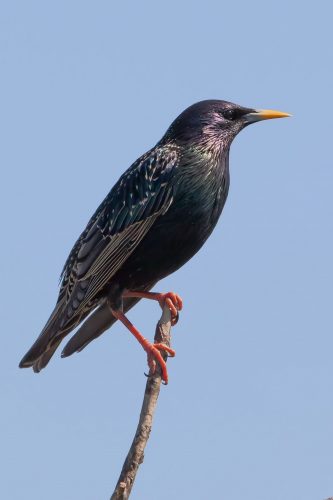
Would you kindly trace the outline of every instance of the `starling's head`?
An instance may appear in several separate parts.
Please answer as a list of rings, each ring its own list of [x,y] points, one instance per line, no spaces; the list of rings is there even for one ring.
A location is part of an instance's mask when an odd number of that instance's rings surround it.
[[[206,143],[209,145],[229,147],[232,141],[235,137],[243,128],[251,123],[265,119],[285,117],[290,115],[281,112],[269,110],[259,110],[243,107],[226,101],[216,100],[206,100],[194,104],[181,113],[171,125],[165,137],[170,138],[182,144],[191,143]]]

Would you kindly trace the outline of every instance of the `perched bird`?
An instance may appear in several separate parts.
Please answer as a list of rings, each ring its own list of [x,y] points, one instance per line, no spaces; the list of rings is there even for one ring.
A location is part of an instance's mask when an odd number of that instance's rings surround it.
[[[147,353],[149,366],[153,369],[157,362],[160,366],[164,383],[168,380],[166,366],[160,351],[165,350],[172,356],[175,352],[162,344],[151,344],[130,322],[124,314],[141,298],[150,298],[158,301],[162,307],[167,302],[175,322],[183,303],[178,295],[170,292],[166,294],[150,292],[151,288],[161,279],[180,268],[200,249],[213,230],[220,216],[228,194],[229,182],[229,150],[234,137],[247,125],[265,119],[286,117],[291,115],[278,111],[249,109],[229,102],[218,100],[206,100],[192,105],[179,115],[156,145],[132,164],[123,174],[97,209],[71,251],[62,272],[60,290],[56,306],[40,335],[21,361],[19,367],[32,367],[36,373],[46,366],[63,338],[79,325],[79,329],[64,347],[61,357],[66,357],[82,349],[106,330],[117,320],[121,321],[139,341]]]

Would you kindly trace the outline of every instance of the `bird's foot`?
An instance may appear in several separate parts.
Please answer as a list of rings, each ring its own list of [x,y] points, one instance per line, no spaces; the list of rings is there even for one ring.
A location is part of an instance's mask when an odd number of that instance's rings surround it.
[[[176,324],[179,316],[178,311],[182,310],[183,302],[180,296],[174,292],[161,293],[136,291],[128,290],[123,295],[123,297],[133,297],[146,298],[152,300],[157,300],[161,308],[163,309],[165,304],[167,305],[171,313],[171,319],[172,325]]]
[[[157,299],[162,310],[166,304],[171,312],[171,321],[174,326],[178,321],[179,315],[179,311],[182,310],[183,302],[180,296],[174,292],[169,292],[165,293],[159,293],[155,295],[157,295]]]
[[[146,339],[128,319],[123,312],[115,309],[111,309],[112,314],[120,321],[122,322],[138,341],[146,352],[148,360],[148,365],[150,369],[151,374],[155,374],[157,363],[161,369],[161,378],[165,385],[168,383],[168,374],[167,370],[166,363],[160,351],[164,351],[171,357],[175,357],[175,351],[166,345],[162,343],[152,343]]]
[[[175,351],[166,345],[162,343],[150,343],[146,338],[143,346],[147,354],[147,359],[148,365],[150,369],[150,374],[153,375],[156,371],[156,367],[158,363],[161,369],[161,378],[166,386],[168,382],[168,375],[166,363],[163,358],[160,351],[163,351],[167,353],[169,357],[175,357]]]

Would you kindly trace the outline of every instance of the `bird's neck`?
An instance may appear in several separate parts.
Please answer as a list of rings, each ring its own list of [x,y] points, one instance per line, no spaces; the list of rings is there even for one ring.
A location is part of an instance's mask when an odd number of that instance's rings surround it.
[[[211,136],[207,136],[198,140],[193,140],[189,143],[181,144],[175,141],[166,141],[163,145],[164,150],[165,148],[175,151],[179,159],[179,165],[176,176],[177,182],[183,180],[191,185],[194,190],[196,185],[215,191],[219,189],[221,183],[225,183],[226,179],[229,179],[229,151],[230,145],[222,142],[220,137]]]
[[[180,162],[175,179],[178,193],[185,198],[184,204],[189,197],[191,206],[193,207],[193,213],[197,211],[204,213],[211,213],[219,199],[225,200],[228,192],[229,184],[229,149],[222,151],[205,147],[200,144],[192,144],[188,147],[182,150]],[[224,201],[221,205],[223,208]]]
[[[205,179],[211,176],[218,178],[224,175],[225,171],[228,170],[229,162],[229,145],[227,146],[223,144],[218,140],[207,140],[194,142],[188,147],[184,149],[184,164],[188,165],[188,168],[195,170],[197,176],[203,177]]]

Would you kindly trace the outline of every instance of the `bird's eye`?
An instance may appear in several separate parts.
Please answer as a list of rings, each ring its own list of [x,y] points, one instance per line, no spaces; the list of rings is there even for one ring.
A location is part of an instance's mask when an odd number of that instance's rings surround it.
[[[234,110],[230,109],[223,111],[223,113],[222,114],[224,118],[231,121],[235,119],[236,118],[236,114]]]

